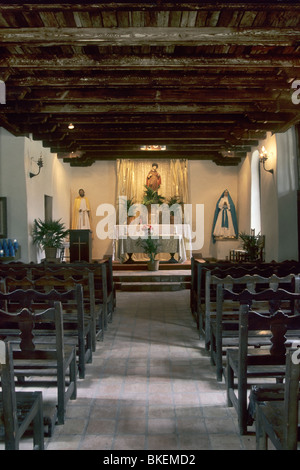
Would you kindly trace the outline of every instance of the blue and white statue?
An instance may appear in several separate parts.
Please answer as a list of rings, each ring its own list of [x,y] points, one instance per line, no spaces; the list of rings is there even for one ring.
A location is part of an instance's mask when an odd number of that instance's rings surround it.
[[[217,203],[215,212],[214,216],[213,225],[212,235],[214,244],[218,239],[234,238],[238,238],[238,227],[235,208],[234,204],[231,198],[228,190],[226,189],[222,194]]]

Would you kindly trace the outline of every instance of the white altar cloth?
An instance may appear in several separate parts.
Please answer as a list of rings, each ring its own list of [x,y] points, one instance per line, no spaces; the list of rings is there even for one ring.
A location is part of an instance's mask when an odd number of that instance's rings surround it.
[[[159,225],[151,225],[152,229],[152,237],[159,239],[159,244],[158,253],[178,253],[178,262],[183,262],[190,258],[192,245],[190,225],[186,224],[161,224]],[[144,249],[140,246],[139,241],[146,234],[141,225],[117,225],[114,227],[113,246],[113,259],[124,262],[128,253],[144,253]]]

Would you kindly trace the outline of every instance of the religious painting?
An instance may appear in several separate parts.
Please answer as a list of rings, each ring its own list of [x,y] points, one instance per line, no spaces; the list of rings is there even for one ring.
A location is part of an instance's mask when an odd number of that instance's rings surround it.
[[[225,189],[218,200],[216,206],[213,223],[213,229],[212,231],[213,241],[228,239],[233,239],[238,237],[238,228],[236,215],[235,206],[231,197],[228,190]]]
[[[5,197],[0,197],[0,238],[6,238],[7,236],[7,198]]]

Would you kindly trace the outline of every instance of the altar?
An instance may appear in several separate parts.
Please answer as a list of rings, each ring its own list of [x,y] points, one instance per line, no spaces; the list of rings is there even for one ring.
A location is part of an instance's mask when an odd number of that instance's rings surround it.
[[[192,256],[192,238],[190,225],[186,224],[161,224],[159,225],[152,225],[153,233],[152,237],[159,239],[158,258],[160,258],[160,254],[167,254],[168,256],[167,260],[170,262],[178,262],[182,263]],[[114,227],[113,248],[113,259],[123,262],[133,261],[132,255],[141,254],[140,260],[144,251],[140,244],[140,240],[145,234],[141,225],[117,225]],[[177,261],[175,258],[175,254],[177,254]],[[147,258],[145,254],[145,261]]]

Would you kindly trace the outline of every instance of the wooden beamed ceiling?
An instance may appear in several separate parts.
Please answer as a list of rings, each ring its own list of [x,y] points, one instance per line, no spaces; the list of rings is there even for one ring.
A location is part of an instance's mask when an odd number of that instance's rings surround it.
[[[300,4],[292,1],[254,1],[246,2],[165,1],[80,3],[9,3],[0,5],[0,79],[6,83],[6,104],[0,104],[0,125],[16,135],[30,135],[73,166],[87,166],[98,160],[122,158],[153,158],[153,153],[139,150],[142,145],[166,145],[166,151],[155,152],[155,159],[168,158],[209,159],[220,165],[236,165],[270,132],[283,132],[300,121],[299,105],[292,103],[293,82],[300,78]],[[75,129],[67,129],[71,121]]]

